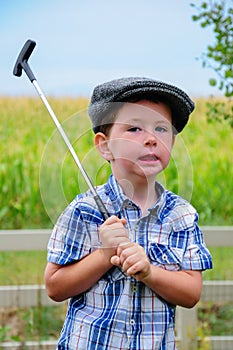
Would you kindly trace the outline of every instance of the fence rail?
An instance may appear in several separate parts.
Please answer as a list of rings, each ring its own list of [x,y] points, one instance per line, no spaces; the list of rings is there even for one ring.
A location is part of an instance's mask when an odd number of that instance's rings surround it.
[[[23,229],[21,230],[0,230],[0,251],[17,251],[40,250],[46,250],[47,244],[52,230],[46,229],[33,229],[31,230]],[[208,246],[233,246],[233,226],[205,226],[201,228],[204,235],[205,241]]]
[[[0,286],[0,307],[8,307],[12,306],[23,307],[37,306],[39,302],[41,306],[58,305],[49,298],[48,298],[43,285],[23,285],[19,286]],[[47,243],[52,230],[38,230],[0,230],[0,251],[19,251],[46,250]],[[179,349],[185,350],[197,348],[197,306],[192,309],[187,309],[180,307],[177,308],[177,318],[176,325],[177,341],[179,345]],[[201,301],[227,302],[233,302],[233,281],[204,281]],[[201,228],[208,246],[233,246],[233,226],[219,227],[206,226]],[[43,341],[39,342],[33,341],[28,341],[23,344],[20,342],[10,342],[0,343],[0,349],[5,350],[18,350],[22,349],[33,350],[50,350],[55,349],[56,341]],[[223,337],[210,337],[206,339],[211,345],[212,350],[233,350],[233,336],[225,336]]]

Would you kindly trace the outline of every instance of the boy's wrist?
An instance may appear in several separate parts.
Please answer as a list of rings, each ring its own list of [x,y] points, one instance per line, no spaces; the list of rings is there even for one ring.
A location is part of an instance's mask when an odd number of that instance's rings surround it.
[[[135,275],[138,277],[137,280],[145,284],[146,285],[150,285],[152,278],[152,266],[150,266],[149,270],[145,273],[142,272],[137,275],[139,276]]]
[[[112,265],[111,261],[112,255],[113,257],[116,253],[116,252],[114,248],[110,248],[102,247],[100,248],[99,249],[99,250],[102,256],[106,263],[108,263],[111,267]]]

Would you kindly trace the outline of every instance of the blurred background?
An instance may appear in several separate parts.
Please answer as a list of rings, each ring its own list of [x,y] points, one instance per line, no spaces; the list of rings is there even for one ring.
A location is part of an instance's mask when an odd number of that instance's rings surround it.
[[[199,214],[199,223],[204,233],[213,258],[214,269],[204,273],[203,297],[196,310],[190,310],[186,320],[182,319],[176,334],[185,350],[232,349],[233,321],[233,261],[232,257],[233,217],[233,169],[232,165],[233,89],[233,0],[205,1],[193,0],[194,6],[188,0],[119,0],[115,1],[103,0],[49,0],[32,1],[28,0],[1,0],[0,5],[0,41],[1,47],[0,70],[0,240],[0,349],[34,349],[54,349],[66,312],[66,305],[51,305],[45,295],[43,276],[46,260],[46,244],[52,228],[59,214],[77,193],[85,191],[87,187],[39,97],[24,72],[20,78],[13,76],[13,67],[21,49],[28,38],[36,41],[36,47],[29,60],[29,64],[89,175],[94,184],[104,183],[110,173],[110,168],[98,155],[93,144],[93,135],[87,111],[89,99],[93,89],[97,84],[116,78],[130,76],[144,76],[174,84],[186,91],[195,102],[196,107],[186,128],[177,138],[170,165],[158,179],[169,189],[184,197],[195,206]]]
[[[99,1],[89,0],[84,1],[78,0],[42,0],[38,1],[22,0],[0,1],[0,37],[2,50],[0,72],[1,80],[0,95],[33,95],[30,85],[12,76],[13,65],[20,50],[26,40],[31,38],[38,44],[31,58],[31,64],[46,93],[53,96],[84,96],[89,97],[93,88],[96,84],[122,76],[148,76],[156,79],[174,83],[184,89],[194,97],[205,96],[218,91],[209,86],[208,80],[211,75],[211,70],[203,70],[201,62],[197,59],[205,49],[207,44],[213,41],[213,35],[212,30],[208,28],[204,30],[192,20],[191,16],[195,13],[188,0],[181,0],[177,2],[170,0],[159,1],[149,0],[144,1],[138,0]],[[197,5],[201,1],[195,1]]]

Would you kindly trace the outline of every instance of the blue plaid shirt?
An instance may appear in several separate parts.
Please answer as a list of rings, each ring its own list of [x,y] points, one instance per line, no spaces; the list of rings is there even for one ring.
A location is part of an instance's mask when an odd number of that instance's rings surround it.
[[[57,350],[111,350],[115,349],[152,350],[172,350],[176,349],[174,331],[175,306],[166,302],[148,287],[123,273],[119,267],[112,267],[95,285],[84,293],[70,298],[65,322],[59,340]],[[125,196],[114,177],[110,176],[107,184],[98,187],[97,191],[103,200],[109,212],[126,219],[130,239],[143,246],[152,264],[161,268],[169,270],[203,270],[213,268],[210,254],[204,243],[202,234],[197,225],[198,216],[194,208],[185,200],[171,192],[165,190],[160,184],[156,183],[156,188],[159,198],[153,206],[148,210],[148,214],[142,217],[140,208],[133,202]],[[98,210],[92,196],[89,191],[77,196],[63,212],[53,230],[48,246],[48,261],[62,265],[68,264],[81,259],[100,247],[99,227],[103,222],[102,216]]]

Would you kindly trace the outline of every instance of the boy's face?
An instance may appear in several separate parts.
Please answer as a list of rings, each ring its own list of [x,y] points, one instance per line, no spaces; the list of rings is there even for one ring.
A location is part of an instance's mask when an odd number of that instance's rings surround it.
[[[168,106],[162,103],[155,103],[147,100],[143,100],[136,103],[125,103],[122,108],[118,111],[116,118],[107,136],[102,134],[102,137],[105,138],[104,148],[104,154],[101,150],[99,143],[101,136],[96,135],[95,142],[99,150],[105,159],[111,161],[112,171],[116,178],[128,178],[132,180],[134,176],[153,177],[162,171],[168,164],[170,159],[171,153],[175,138],[173,133],[171,112]]]

